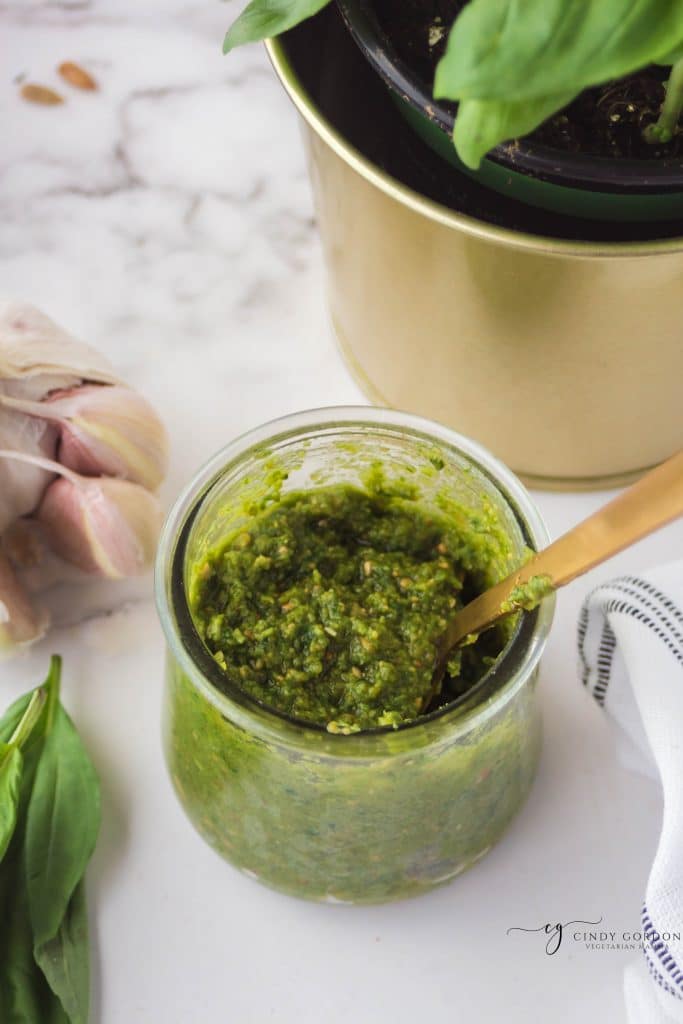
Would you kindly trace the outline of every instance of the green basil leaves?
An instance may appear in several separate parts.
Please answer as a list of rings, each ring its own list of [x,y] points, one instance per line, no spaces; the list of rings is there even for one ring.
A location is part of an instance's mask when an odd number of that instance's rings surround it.
[[[40,688],[16,702],[0,721],[0,953],[0,1020],[18,1024],[87,1024],[89,1011],[89,945],[83,876],[96,842],[100,820],[100,786],[89,757],[59,699],[61,660],[53,657],[48,678]]]
[[[461,102],[454,134],[457,151],[467,165],[475,169],[491,146],[527,133],[588,87],[619,78],[650,63],[668,63],[683,45],[683,0],[471,0],[453,24],[445,54],[437,68],[433,95]]]
[[[470,0],[456,19],[450,33],[447,49],[437,68],[434,83],[434,97],[460,102],[454,130],[454,144],[463,163],[475,170],[488,151],[500,143],[525,135],[574,99],[583,89],[617,79],[650,64],[676,65],[660,120],[643,134],[647,142],[670,141],[683,108],[683,0]],[[329,0],[252,0],[225,36],[224,53],[241,44],[269,38],[297,25],[323,8]]]
[[[0,747],[0,862],[4,856],[15,829],[19,797],[19,789],[23,764],[23,759],[20,748],[2,743]]]
[[[284,32],[317,13],[327,4],[330,0],[252,0],[231,27],[224,40],[223,51],[227,53],[237,46],[269,38]]]

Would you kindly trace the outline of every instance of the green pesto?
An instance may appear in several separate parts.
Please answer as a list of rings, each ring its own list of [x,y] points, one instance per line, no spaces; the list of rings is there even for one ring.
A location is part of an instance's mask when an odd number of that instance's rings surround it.
[[[540,745],[540,718],[534,674],[485,720],[474,719],[459,730],[451,716],[431,722],[426,719],[404,729],[344,736],[301,731],[290,741],[288,729],[279,743],[237,726],[201,695],[178,666],[168,661],[164,705],[164,749],[175,790],[193,825],[218,853],[252,877],[293,895],[319,901],[374,903],[416,895],[447,881],[469,868],[497,843],[527,796],[535,773]]]
[[[417,718],[429,705],[436,643],[452,614],[476,593],[486,575],[490,556],[490,535],[420,504],[417,486],[406,480],[387,482],[377,465],[364,474],[362,487],[343,483],[279,494],[253,512],[251,518],[208,554],[195,571],[191,599],[193,616],[200,634],[227,679],[261,703],[293,717],[343,733],[404,724]],[[492,665],[505,640],[499,633],[453,655],[443,700],[451,700],[466,690]]]
[[[517,654],[496,658],[515,628],[517,616],[509,616],[502,631],[489,631],[464,651],[445,685],[438,714],[424,714],[398,728],[355,729],[336,707],[328,719],[327,691],[318,692],[319,677],[290,688],[324,704],[323,726],[335,721],[346,735],[270,712],[273,703],[241,699],[247,688],[238,672],[247,662],[247,644],[234,644],[225,671],[190,670],[169,651],[164,700],[164,750],[174,787],[190,821],[219,854],[252,877],[285,892],[315,900],[373,903],[422,893],[468,869],[498,841],[526,797],[536,769],[541,735],[535,673],[515,669]],[[459,604],[518,569],[530,553],[503,496],[470,463],[430,440],[341,427],[337,430],[250,449],[201,495],[186,546],[179,545],[168,572],[182,581],[177,600],[187,601],[198,626],[210,618],[200,613],[210,573],[220,574],[221,558],[231,547],[246,573],[243,607],[254,600],[252,581],[271,582],[283,532],[271,529],[277,513],[308,550],[321,530],[303,530],[299,520],[312,494],[336,494],[345,520],[373,523],[381,575],[364,574],[369,549],[357,550],[342,530],[336,580],[343,564],[356,566],[351,579],[370,596],[389,595],[388,611],[419,646],[424,642],[410,627],[416,608],[390,560],[412,558],[418,564],[410,579],[428,580],[436,570],[461,582],[447,595]],[[365,619],[351,607],[348,617],[323,602],[320,590],[319,613],[344,620],[349,638]],[[397,683],[407,707],[410,686],[421,683],[411,663]],[[348,708],[359,707],[358,677],[351,672]],[[275,559],[266,573],[252,564],[260,554]],[[340,630],[334,638],[323,629],[322,641],[336,653]],[[279,639],[271,655],[292,663]],[[303,599],[297,616],[306,624],[311,602]],[[307,598],[310,575],[293,583]],[[293,615],[295,609],[276,610],[278,625]],[[493,668],[476,688],[472,684],[493,660]],[[448,551],[438,551],[437,536],[445,537]],[[181,603],[180,636],[188,626]],[[397,642],[387,629],[387,650]],[[196,636],[189,635],[189,651],[196,650]],[[267,548],[257,552],[256,532]],[[304,657],[292,642],[288,654]]]
[[[554,585],[550,576],[544,574],[532,576],[529,580],[514,587],[507,600],[501,604],[501,612],[508,613],[524,610],[531,611],[538,607],[541,601],[554,592]]]

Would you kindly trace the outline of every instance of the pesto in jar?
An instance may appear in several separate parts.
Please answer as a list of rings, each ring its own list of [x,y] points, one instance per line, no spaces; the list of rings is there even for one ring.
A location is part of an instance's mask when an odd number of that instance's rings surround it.
[[[411,722],[430,706],[435,644],[453,613],[481,589],[489,567],[490,537],[423,506],[408,489],[392,490],[375,474],[364,487],[340,484],[288,492],[264,507],[197,565],[191,603],[197,630],[228,680],[264,705],[301,720],[324,726],[331,732],[348,733]],[[466,691],[492,664],[505,642],[501,632],[493,631],[452,656],[440,704]]]
[[[456,447],[436,440],[392,423],[391,414],[367,409],[360,421],[335,412],[310,430],[278,425],[278,435],[243,439],[237,453],[205,471],[180,504],[165,562],[161,612],[169,640],[164,697],[164,751],[176,794],[194,827],[221,856],[251,877],[292,895],[327,902],[376,903],[425,892],[468,869],[498,841],[529,793],[538,760],[541,724],[536,684],[538,652],[550,619],[547,613],[509,616],[505,629],[487,631],[455,660],[439,698],[422,710],[433,663],[435,634],[456,608],[516,570],[538,545],[527,497],[511,483],[500,484],[495,461],[482,454],[482,468]]]

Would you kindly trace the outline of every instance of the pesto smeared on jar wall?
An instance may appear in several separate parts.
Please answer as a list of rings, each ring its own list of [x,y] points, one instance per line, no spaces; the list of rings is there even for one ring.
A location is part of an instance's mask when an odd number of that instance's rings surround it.
[[[484,523],[463,529],[462,522],[429,510],[409,488],[388,486],[376,469],[363,488],[343,483],[279,495],[207,556],[194,572],[192,610],[199,633],[228,680],[265,705],[302,720],[325,726],[331,732],[347,733],[411,722],[429,707],[436,642],[451,615],[480,589],[489,569],[490,539]],[[441,703],[454,699],[484,673],[500,651],[505,639],[496,631],[452,656]]]

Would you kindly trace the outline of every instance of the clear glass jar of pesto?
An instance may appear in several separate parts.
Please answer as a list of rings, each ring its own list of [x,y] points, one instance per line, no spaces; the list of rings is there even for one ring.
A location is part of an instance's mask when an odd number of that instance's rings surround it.
[[[463,692],[454,691],[409,722],[386,716],[389,724],[355,731],[310,721],[267,705],[245,686],[206,642],[207,634],[196,600],[208,563],[227,538],[249,537],[264,511],[312,490],[352,487],[362,492],[376,488],[447,522],[485,555],[477,583],[482,588],[512,571],[532,550],[547,544],[546,530],[527,492],[512,473],[478,445],[435,423],[388,410],[350,408],[307,411],[270,423],[236,440],[204,467],[181,496],[168,519],[160,543],[157,567],[157,601],[168,647],[164,704],[164,749],[171,778],[186,813],[201,835],[230,862],[260,881],[294,895],[329,902],[379,902],[413,895],[449,880],[479,860],[501,836],[529,793],[540,749],[540,718],[536,686],[538,664],[554,611],[552,598],[513,624],[498,656],[482,661],[482,675]]]

